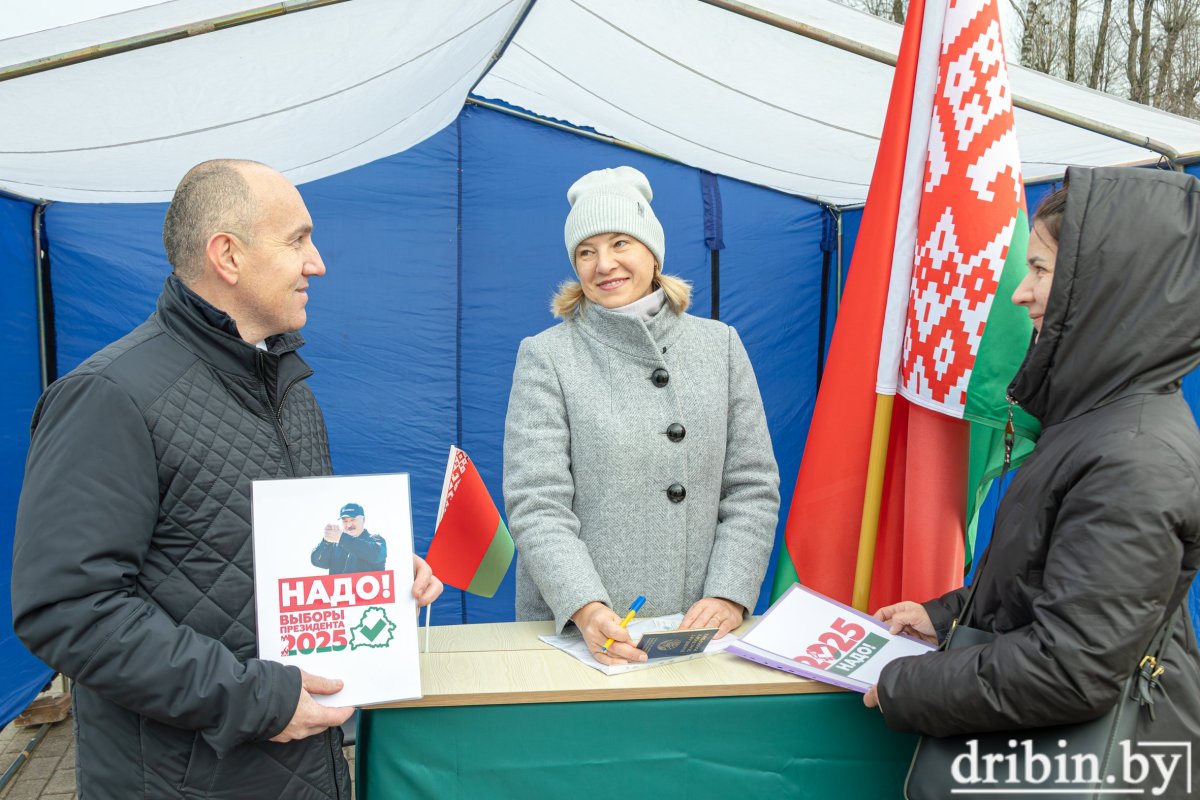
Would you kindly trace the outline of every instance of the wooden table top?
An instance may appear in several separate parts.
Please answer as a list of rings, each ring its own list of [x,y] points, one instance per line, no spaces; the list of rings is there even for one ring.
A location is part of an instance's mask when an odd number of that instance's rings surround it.
[[[403,708],[505,704],[797,694],[843,691],[835,687],[802,678],[723,653],[611,676],[583,665],[573,657],[539,640],[537,636],[554,634],[552,621],[439,626],[431,627],[429,652],[420,655],[423,699],[374,705],[367,708]],[[426,634],[422,628],[417,639],[423,650]],[[749,628],[749,620],[739,631]]]

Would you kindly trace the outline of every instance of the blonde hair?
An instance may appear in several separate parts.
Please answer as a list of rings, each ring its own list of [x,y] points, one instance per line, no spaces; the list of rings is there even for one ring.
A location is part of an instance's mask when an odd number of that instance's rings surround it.
[[[557,291],[550,304],[550,310],[555,317],[566,320],[583,313],[583,301],[585,297],[581,284],[577,281],[568,280],[560,284]],[[691,284],[684,279],[671,275],[658,273],[652,282],[652,289],[662,288],[667,302],[676,314],[684,314],[690,303]]]

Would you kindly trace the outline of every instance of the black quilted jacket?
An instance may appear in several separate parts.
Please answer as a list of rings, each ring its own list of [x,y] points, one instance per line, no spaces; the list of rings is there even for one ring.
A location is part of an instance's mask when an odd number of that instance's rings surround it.
[[[157,312],[130,334],[96,354],[49,388],[37,406],[16,528],[12,588],[14,626],[21,640],[45,663],[75,679],[78,789],[81,800],[147,798],[349,798],[349,775],[338,729],[286,745],[266,741],[287,726],[301,689],[298,669],[256,659],[251,540],[251,480],[329,474],[331,468],[323,416],[305,380],[312,372],[295,351],[303,342],[295,333],[271,338],[267,353],[238,339],[233,321],[170,277],[159,299]]]
[[[1179,391],[1181,379],[1200,364],[1200,182],[1188,176],[1143,169],[1068,170],[1070,186],[1051,291],[1041,332],[1008,392],[1044,425],[1042,437],[1003,498],[969,624],[1001,634],[989,644],[896,661],[883,670],[878,686],[882,710],[891,727],[937,735],[1031,728],[1097,718],[1111,707],[1167,611],[1183,602],[1200,564],[1200,431]],[[1184,613],[1165,655],[1154,717],[1143,711],[1136,737],[1139,741],[1200,742],[1200,654],[1191,622]],[[965,601],[961,589],[925,604],[942,637]],[[1185,796],[1183,769],[1164,797]],[[1200,790],[1200,762],[1192,755],[1193,787]]]

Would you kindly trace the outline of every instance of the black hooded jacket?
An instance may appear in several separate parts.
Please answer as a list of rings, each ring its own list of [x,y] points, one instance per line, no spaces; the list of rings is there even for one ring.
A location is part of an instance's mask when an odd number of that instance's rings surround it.
[[[296,708],[301,686],[299,669],[257,659],[249,489],[253,480],[330,474],[331,468],[323,416],[305,380],[312,372],[295,351],[303,341],[294,333],[269,338],[269,353],[241,341],[233,321],[171,277],[160,296],[156,313],[131,333],[96,354],[50,387],[38,403],[16,525],[11,589],[15,632],[36,656],[74,680],[78,796],[91,800],[186,798],[288,798],[292,800],[350,800],[350,780],[339,728],[284,745],[267,741],[285,728]]]
[[[1011,397],[1043,423],[1042,437],[1003,498],[968,625],[1000,633],[990,644],[896,661],[883,670],[878,687],[881,708],[890,727],[938,736],[1036,727],[1097,718],[1112,706],[1167,610],[1183,602],[1200,564],[1200,438],[1194,417],[1179,391],[1182,378],[1200,364],[1200,181],[1185,175],[1144,169],[1069,170],[1068,198],[1043,327],[1009,388]],[[1200,742],[1200,655],[1186,610],[1167,651],[1154,722],[1143,712],[1137,739]],[[964,589],[925,604],[941,638],[966,599]]]

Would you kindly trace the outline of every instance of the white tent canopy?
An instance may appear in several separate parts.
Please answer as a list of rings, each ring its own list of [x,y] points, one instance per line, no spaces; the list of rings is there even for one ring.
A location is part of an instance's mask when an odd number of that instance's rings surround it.
[[[0,81],[0,103],[8,122],[0,131],[0,188],[25,197],[88,202],[166,201],[183,170],[202,159],[219,156],[253,158],[276,166],[299,184],[407,149],[453,121],[469,92],[607,135],[703,169],[835,204],[860,203],[866,196],[890,87],[892,68],[862,55],[696,0],[474,0],[351,0],[287,14]],[[75,0],[7,13],[0,23],[0,69],[256,9],[245,0]],[[1200,153],[1200,124],[1010,65],[1014,95],[1167,145],[1182,154]],[[1097,165],[1154,161],[1157,152],[1020,109],[1016,121],[1026,178],[1060,174],[1067,164]],[[900,27],[827,0],[758,0],[757,8],[894,55],[900,40]],[[297,11],[295,2],[275,6]]]

